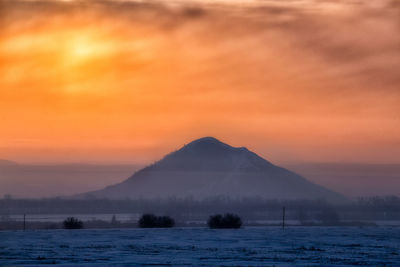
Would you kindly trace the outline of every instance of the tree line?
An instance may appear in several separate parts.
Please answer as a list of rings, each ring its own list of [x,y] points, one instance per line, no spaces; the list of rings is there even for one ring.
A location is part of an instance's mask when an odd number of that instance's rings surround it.
[[[284,205],[287,209],[287,219],[304,221],[321,219],[321,217],[339,217],[344,220],[400,220],[400,198],[396,196],[382,197],[360,198],[346,203],[332,204],[322,200],[270,200],[258,198],[231,199],[222,197],[199,200],[191,198],[179,199],[175,198],[148,200],[144,199],[134,200],[83,199],[79,200],[57,198],[41,199],[0,199],[0,216],[5,216],[15,214],[105,214],[125,213],[140,214],[146,213],[163,214],[169,214],[180,220],[203,220],[211,214],[226,213],[240,214],[246,220],[256,220],[260,219],[277,220],[281,219],[281,210]]]

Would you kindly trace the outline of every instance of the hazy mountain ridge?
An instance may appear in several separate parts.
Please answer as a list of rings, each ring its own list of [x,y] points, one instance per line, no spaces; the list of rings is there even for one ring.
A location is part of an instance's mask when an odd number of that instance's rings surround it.
[[[17,166],[18,164],[18,163],[13,161],[2,159],[0,159],[0,166]]]
[[[74,163],[62,164],[36,164],[16,163],[18,164],[0,165],[0,197],[5,194],[9,194],[17,198],[34,198],[64,196],[103,188],[111,183],[116,183],[122,181],[124,177],[128,176],[133,172],[143,167],[143,165],[128,164],[110,165]]]
[[[400,197],[400,164],[386,163],[351,163],[335,162],[333,163],[308,163],[286,164],[285,167],[289,168],[313,181],[317,181],[327,187],[332,188],[339,192],[349,196],[358,196],[395,195]],[[376,182],[378,179],[379,183]]]
[[[259,197],[273,199],[313,199],[322,198],[333,201],[345,200],[343,196],[318,185],[311,183],[303,177],[283,168],[276,166],[254,153],[243,147],[233,147],[223,143],[213,137],[206,137],[194,141],[184,146],[180,149],[167,155],[161,160],[137,172],[121,183],[109,186],[101,190],[79,195],[81,197],[93,197],[117,199],[130,198],[144,198],[193,197],[197,199],[219,196],[224,196],[233,198],[250,197]]]

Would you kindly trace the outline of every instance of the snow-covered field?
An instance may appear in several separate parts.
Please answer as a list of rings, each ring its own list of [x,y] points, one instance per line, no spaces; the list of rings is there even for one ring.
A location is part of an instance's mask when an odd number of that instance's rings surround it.
[[[0,232],[0,266],[25,265],[33,265],[53,263],[66,266],[74,264],[81,265],[104,266],[161,265],[186,266],[194,265],[213,266],[217,265],[232,266],[268,266],[275,265],[279,266],[298,265],[308,266],[313,265],[341,265],[400,266],[400,227],[369,227],[365,228],[347,227],[294,227],[288,228],[283,231],[278,227],[251,227],[235,230],[212,230],[200,228],[150,229],[76,230],[7,231]]]

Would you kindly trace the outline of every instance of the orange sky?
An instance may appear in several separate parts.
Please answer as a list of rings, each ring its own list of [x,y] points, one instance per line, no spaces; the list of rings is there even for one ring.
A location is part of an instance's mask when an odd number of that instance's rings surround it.
[[[374,162],[400,162],[400,8],[389,1],[384,5],[334,3],[329,1],[299,5],[290,1],[265,2],[262,7],[256,5],[183,3],[172,5],[156,3],[146,4],[111,1],[1,1],[0,39],[0,158],[26,162],[150,162],[198,137],[214,136],[235,146],[245,146],[274,162],[331,161]]]

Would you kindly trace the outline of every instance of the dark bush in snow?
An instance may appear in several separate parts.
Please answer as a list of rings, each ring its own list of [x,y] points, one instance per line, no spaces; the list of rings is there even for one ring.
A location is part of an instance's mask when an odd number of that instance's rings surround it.
[[[79,220],[78,219],[73,217],[70,217],[65,220],[64,220],[63,224],[65,229],[79,229],[83,228],[83,222]]]
[[[140,219],[138,223],[139,223],[139,227],[144,228],[164,228],[173,227],[175,224],[174,220],[171,217],[167,216],[156,216],[152,214],[144,214]]]
[[[340,218],[338,214],[333,208],[329,207],[323,209],[321,213],[319,215],[319,219],[323,225],[336,225],[340,223]]]
[[[208,221],[208,226],[211,228],[239,228],[242,226],[242,222],[239,216],[232,214],[227,213],[229,214],[222,215],[218,214],[219,215],[210,216],[209,220]]]

